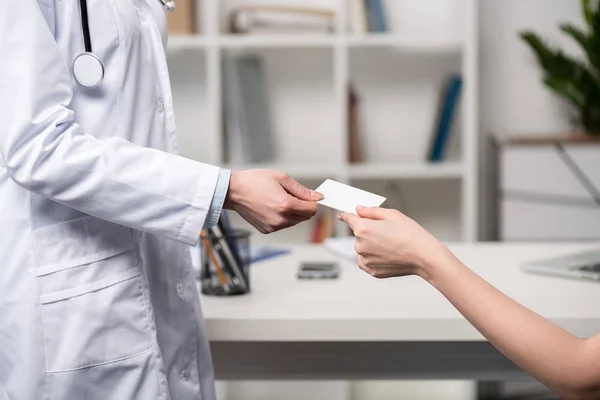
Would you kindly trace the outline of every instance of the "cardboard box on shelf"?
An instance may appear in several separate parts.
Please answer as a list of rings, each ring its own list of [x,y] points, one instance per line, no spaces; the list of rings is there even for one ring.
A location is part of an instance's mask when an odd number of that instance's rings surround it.
[[[194,34],[197,32],[196,21],[196,0],[177,0],[176,9],[172,12],[167,13],[167,17],[168,31],[170,35],[179,35]]]

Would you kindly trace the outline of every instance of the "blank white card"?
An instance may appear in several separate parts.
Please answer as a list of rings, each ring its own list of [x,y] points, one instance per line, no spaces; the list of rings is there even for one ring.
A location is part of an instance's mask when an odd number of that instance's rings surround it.
[[[386,199],[386,198],[357,188],[328,179],[314,190],[324,195],[324,198],[317,203],[341,211],[356,214],[356,206],[375,207],[379,207]]]

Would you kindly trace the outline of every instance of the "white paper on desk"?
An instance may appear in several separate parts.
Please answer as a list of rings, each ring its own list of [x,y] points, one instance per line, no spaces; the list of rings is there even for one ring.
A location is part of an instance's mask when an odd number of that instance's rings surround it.
[[[355,244],[355,237],[351,236],[346,237],[334,237],[325,239],[323,244],[326,249],[334,254],[356,264],[358,256],[354,248]]]
[[[319,186],[315,191],[323,194],[324,198],[317,203],[340,211],[356,214],[356,206],[375,207],[380,206],[386,199],[386,198],[357,188],[328,179]]]

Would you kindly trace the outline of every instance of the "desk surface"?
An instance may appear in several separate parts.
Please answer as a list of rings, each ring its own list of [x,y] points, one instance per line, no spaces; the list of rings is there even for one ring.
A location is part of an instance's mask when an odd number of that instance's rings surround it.
[[[351,263],[336,256],[320,246],[294,246],[292,254],[256,264],[251,269],[252,293],[240,297],[222,298],[202,296],[204,314],[210,339],[216,341],[261,342],[368,342],[391,341],[401,342],[428,341],[484,341],[483,337],[459,314],[439,292],[417,277],[377,280],[367,275]],[[592,248],[593,244],[501,244],[449,245],[450,249],[468,266],[506,294],[580,337],[588,337],[600,332],[600,283],[532,275],[518,269],[521,262]],[[319,261],[336,260],[340,262],[341,274],[340,279],[329,281],[300,281],[295,277],[300,261]]]

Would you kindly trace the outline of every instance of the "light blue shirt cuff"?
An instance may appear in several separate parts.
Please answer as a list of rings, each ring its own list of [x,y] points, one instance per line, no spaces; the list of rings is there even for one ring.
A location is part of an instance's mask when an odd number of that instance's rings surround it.
[[[218,178],[215,190],[209,211],[206,218],[203,229],[207,229],[214,226],[218,223],[223,207],[224,203],[228,190],[231,172],[229,169],[220,169]]]

